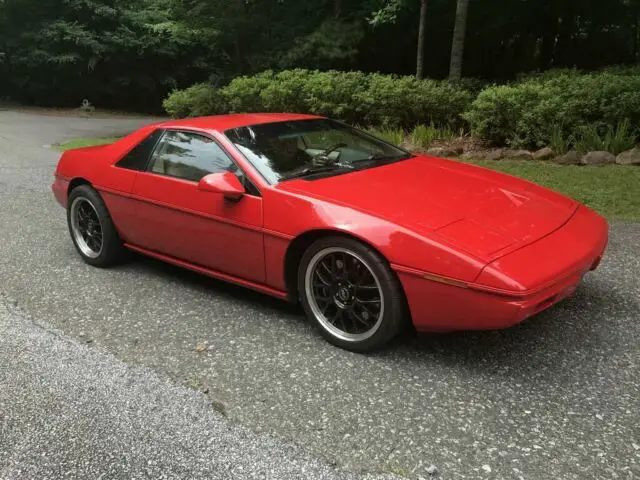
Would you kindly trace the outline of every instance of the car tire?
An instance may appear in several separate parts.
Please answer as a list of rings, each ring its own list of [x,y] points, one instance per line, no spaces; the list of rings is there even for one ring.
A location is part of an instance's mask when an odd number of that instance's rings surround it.
[[[122,261],[126,252],[105,204],[98,192],[88,185],[82,185],[73,189],[68,198],[67,215],[67,221],[70,234],[76,249],[84,261],[93,266],[103,268],[112,266]]]
[[[298,270],[298,290],[301,303],[308,317],[318,328],[326,340],[339,347],[356,352],[367,352],[382,348],[400,333],[407,320],[406,300],[400,282],[386,260],[375,250],[351,238],[339,236],[322,237],[314,242],[303,255]]]

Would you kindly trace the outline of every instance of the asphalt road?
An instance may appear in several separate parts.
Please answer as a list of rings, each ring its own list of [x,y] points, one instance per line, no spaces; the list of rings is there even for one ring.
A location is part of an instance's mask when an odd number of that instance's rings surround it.
[[[434,476],[444,479],[640,479],[640,224],[613,224],[609,254],[599,270],[589,275],[575,296],[524,324],[508,331],[424,336],[406,339],[377,355],[356,355],[329,346],[305,321],[300,311],[272,299],[139,257],[124,266],[104,271],[86,266],[75,253],[67,232],[63,210],[54,202],[49,187],[58,154],[42,146],[74,136],[110,135],[131,129],[142,120],[68,118],[0,111],[0,290],[5,305],[21,314],[19,321],[0,313],[0,366],[5,362],[4,349],[21,349],[11,337],[17,335],[34,354],[33,327],[75,346],[73,365],[81,384],[96,382],[99,389],[128,369],[166,387],[162,395],[166,414],[181,418],[177,431],[188,433],[181,405],[193,401],[193,410],[207,402],[230,429],[247,429],[253,435],[273,435],[296,455],[309,455],[353,472],[393,473],[413,478]],[[25,368],[25,386],[48,391],[64,362],[65,350],[54,345],[46,349],[52,361],[9,361],[13,374],[7,383],[0,370],[0,391],[17,388],[16,397],[0,392],[0,417],[20,426],[25,408],[11,408],[12,402],[23,402],[30,388],[20,387],[20,368]],[[88,396],[81,407],[117,418],[117,411],[100,408],[109,395]],[[2,456],[7,444],[0,439],[0,468],[7,457],[13,475],[21,447]],[[153,395],[138,395],[134,384],[128,394],[153,410]],[[33,443],[51,439],[50,432],[30,432]],[[88,371],[99,366],[102,376],[81,375],[84,363]],[[159,439],[151,427],[141,438]],[[166,444],[164,449],[181,448],[177,443]],[[76,463],[84,462],[79,449]]]

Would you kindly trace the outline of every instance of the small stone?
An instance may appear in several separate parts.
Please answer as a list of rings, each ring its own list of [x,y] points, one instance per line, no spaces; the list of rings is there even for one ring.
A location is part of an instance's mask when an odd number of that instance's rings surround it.
[[[462,154],[460,158],[464,160],[469,160],[482,159],[483,155],[479,152],[474,151],[470,151]]]
[[[207,350],[207,345],[201,342],[196,345],[196,351],[199,353],[201,353]]]
[[[533,155],[530,151],[520,149],[522,150],[511,150],[505,151],[505,158],[507,158],[517,160],[531,160],[533,159]]]
[[[550,148],[548,147],[540,149],[533,154],[533,158],[536,160],[548,160],[552,159],[555,155],[555,152]]]
[[[482,466],[482,470],[483,470],[487,473],[491,473],[492,470],[490,466],[485,464],[485,465]]]
[[[636,147],[637,148],[624,152],[617,156],[616,163],[620,165],[640,165],[640,148]]]
[[[212,409],[226,417],[227,413],[226,405],[222,402],[214,399],[211,402]]]
[[[564,165],[579,165],[583,156],[580,152],[573,150],[568,152],[564,155],[557,157],[553,160],[553,162]]]
[[[426,473],[430,475],[430,476],[434,476],[438,475],[438,469],[435,465],[431,465],[426,469]]]
[[[505,151],[506,153],[505,149],[495,149],[489,151],[484,155],[484,159],[489,160],[500,160],[506,157]]]
[[[443,147],[435,147],[428,149],[426,153],[433,156],[440,157],[453,157],[457,155],[459,153],[455,151],[455,150]]]
[[[608,152],[604,151],[596,151],[594,152],[590,152],[583,156],[580,163],[583,165],[608,165],[616,163],[616,157],[612,154]]]

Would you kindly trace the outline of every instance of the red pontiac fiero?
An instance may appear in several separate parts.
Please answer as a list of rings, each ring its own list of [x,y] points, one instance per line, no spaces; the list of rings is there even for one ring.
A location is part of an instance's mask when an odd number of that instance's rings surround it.
[[[418,331],[441,331],[499,329],[512,326],[570,296],[585,274],[598,266],[608,242],[608,226],[604,218],[572,199],[523,180],[464,163],[410,153],[342,123],[318,116],[286,114],[241,114],[163,122],[145,127],[110,145],[71,150],[64,153],[56,169],[53,191],[58,202],[66,209],[71,238],[85,262],[103,268],[120,261],[127,249],[284,299],[301,302],[307,314],[327,340],[348,350],[365,351],[384,346],[410,321]]]

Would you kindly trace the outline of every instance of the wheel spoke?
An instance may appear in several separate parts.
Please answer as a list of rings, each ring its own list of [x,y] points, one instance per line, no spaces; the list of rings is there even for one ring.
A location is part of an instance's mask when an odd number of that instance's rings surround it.
[[[381,304],[381,300],[379,299],[373,299],[365,300],[358,298],[356,298],[356,303],[361,304]]]
[[[352,317],[353,318],[358,322],[366,327],[366,329],[367,329],[371,327],[370,323],[360,317],[354,309],[350,313]]]
[[[332,285],[331,284],[331,282],[325,279],[321,273],[318,269],[316,269],[315,274],[316,277],[326,286]]]
[[[344,248],[327,248],[326,252],[322,252],[317,255],[307,271],[307,297],[316,317],[323,327],[337,337],[353,341],[360,341],[370,337],[378,329],[384,309],[384,300],[377,276],[364,259]]]
[[[364,304],[360,303],[359,305],[363,308],[363,310],[367,312],[371,317],[376,318],[377,318],[378,314],[375,313],[370,310],[369,307]]]
[[[71,207],[72,209],[72,227],[76,242],[84,255],[95,258],[102,252],[104,234],[99,215],[90,201],[84,198],[80,198],[75,200]]]
[[[355,288],[361,290],[378,290],[378,289],[377,285],[356,285]]]
[[[342,326],[342,331],[349,333],[348,332],[344,317],[344,310],[340,309],[338,309],[338,317]]]

